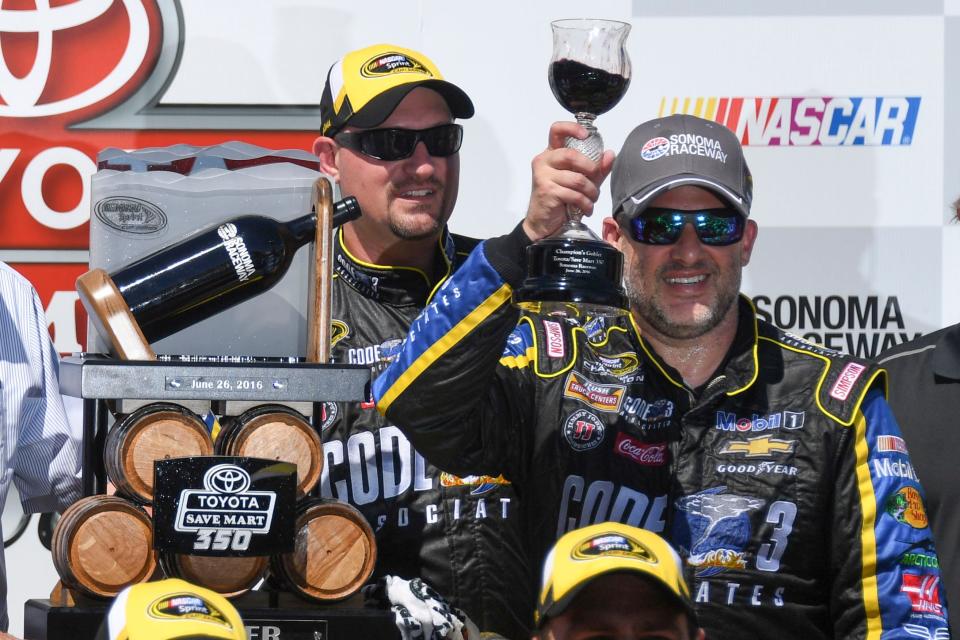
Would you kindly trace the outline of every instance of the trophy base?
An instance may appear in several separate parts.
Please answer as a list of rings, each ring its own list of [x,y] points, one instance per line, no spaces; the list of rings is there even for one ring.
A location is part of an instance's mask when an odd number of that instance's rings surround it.
[[[621,253],[610,244],[598,239],[562,236],[543,239],[527,247],[527,276],[522,285],[513,292],[512,301],[515,306],[541,314],[583,319],[587,316],[618,316],[627,314],[628,301],[621,285],[623,257]]]
[[[549,316],[582,319],[599,316],[621,316],[630,313],[627,309],[628,303],[623,294],[600,295],[592,291],[589,295],[579,295],[568,289],[554,292],[546,292],[542,289],[528,291],[522,288],[513,292],[512,304],[517,307],[532,312]],[[557,299],[546,299],[549,293],[555,293]]]

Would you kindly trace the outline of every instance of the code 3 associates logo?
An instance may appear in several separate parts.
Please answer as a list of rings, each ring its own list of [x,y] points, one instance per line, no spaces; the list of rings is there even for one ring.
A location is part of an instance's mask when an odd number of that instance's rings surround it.
[[[847,97],[661,97],[659,117],[680,113],[692,115],[715,121],[734,131],[743,145],[764,146],[894,146],[911,145],[921,103],[921,97],[873,96]]]

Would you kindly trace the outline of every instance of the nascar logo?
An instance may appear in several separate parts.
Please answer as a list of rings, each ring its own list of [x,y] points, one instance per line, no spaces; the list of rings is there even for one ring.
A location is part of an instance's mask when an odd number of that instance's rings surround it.
[[[907,455],[908,451],[904,440],[900,437],[892,435],[879,435],[876,440],[878,452],[886,452],[901,453]]]
[[[921,97],[810,97],[661,97],[659,116],[684,113],[715,121],[734,131],[743,145],[766,146],[893,146],[911,145],[921,102]]]

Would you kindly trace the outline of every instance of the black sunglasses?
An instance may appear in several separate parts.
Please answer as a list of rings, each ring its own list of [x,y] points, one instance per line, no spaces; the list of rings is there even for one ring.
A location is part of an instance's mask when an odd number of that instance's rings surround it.
[[[655,207],[650,207],[629,221],[629,229],[634,240],[643,244],[656,245],[669,245],[675,243],[680,237],[686,224],[692,224],[700,241],[705,245],[716,246],[726,246],[738,242],[742,237],[746,221],[740,213],[730,208],[714,208],[694,211],[678,210]]]
[[[421,130],[397,128],[389,128],[337,133],[333,139],[342,146],[379,160],[390,161],[405,159],[412,156],[418,143],[423,141],[430,155],[436,157],[449,157],[458,152],[461,146],[463,133],[461,125],[455,124],[445,124]]]

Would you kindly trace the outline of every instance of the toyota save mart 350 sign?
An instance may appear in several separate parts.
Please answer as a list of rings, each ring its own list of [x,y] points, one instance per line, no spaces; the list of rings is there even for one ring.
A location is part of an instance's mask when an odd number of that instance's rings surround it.
[[[89,236],[90,178],[96,170],[95,155],[105,147],[138,148],[183,143],[205,145],[238,139],[269,148],[310,149],[320,118],[316,106],[175,105],[163,103],[163,95],[177,72],[183,49],[183,15],[178,0],[1,0],[0,5],[0,251],[0,256],[34,283],[45,306],[58,352],[80,351],[85,340],[85,320],[73,283],[85,271]]]

